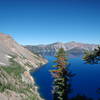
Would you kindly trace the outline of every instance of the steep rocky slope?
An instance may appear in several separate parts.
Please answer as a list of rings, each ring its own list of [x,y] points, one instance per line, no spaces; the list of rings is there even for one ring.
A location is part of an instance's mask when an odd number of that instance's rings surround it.
[[[0,100],[42,100],[41,96],[40,98],[38,91],[37,93],[37,87],[33,84],[35,84],[34,80],[31,76],[29,71],[37,68],[43,64],[47,63],[47,61],[43,58],[41,56],[37,56],[37,55],[32,53],[28,50],[22,46],[17,43],[11,36],[1,33],[0,34]]]
[[[55,55],[59,48],[65,48],[63,49],[69,53],[69,56],[75,56],[73,57],[77,56],[81,56],[83,54],[84,50],[92,50],[98,46],[94,44],[89,44],[79,43],[72,41],[73,42],[66,43],[62,43],[58,42],[56,43],[45,45],[35,45],[37,46],[32,45],[34,46],[30,45],[25,46],[26,48],[35,53],[42,54],[40,55],[46,56],[51,55]]]

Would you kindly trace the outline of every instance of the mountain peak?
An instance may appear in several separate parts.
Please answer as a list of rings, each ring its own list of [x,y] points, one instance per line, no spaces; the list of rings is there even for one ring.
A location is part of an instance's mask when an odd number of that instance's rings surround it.
[[[0,36],[10,36],[10,35],[0,32]]]
[[[0,57],[2,55],[3,56],[1,60],[0,58],[0,63],[4,63],[5,65],[9,65],[10,63],[7,57],[10,55],[12,55],[16,56],[16,61],[21,64],[22,64],[23,67],[26,63],[27,63],[31,64],[34,69],[34,66],[38,67],[34,62],[38,61],[37,62],[37,63],[42,62],[40,63],[45,63],[45,61],[42,57],[38,57],[38,56],[32,53],[28,50],[16,42],[10,35],[2,33],[0,33]],[[38,59],[37,61],[34,57],[36,56]],[[23,59],[24,58],[26,59]],[[27,61],[24,61],[25,60]],[[29,67],[30,69],[30,66]]]
[[[38,53],[44,56],[46,56],[50,55],[48,56],[53,55],[54,56],[58,50],[60,48],[64,48],[64,50],[69,52],[70,51],[71,51],[71,55],[74,55],[75,56],[79,54],[82,55],[84,50],[92,50],[98,46],[94,44],[93,45],[89,44],[82,43],[73,41],[65,43],[58,42],[46,45],[43,47],[44,46],[40,47],[36,46],[34,47],[30,47],[26,46],[26,48],[30,48],[28,49],[36,53]]]
[[[1,32],[0,33],[0,39],[5,39],[12,38],[9,34],[5,34]]]
[[[55,44],[64,44],[61,42],[54,42],[56,43],[52,43]]]
[[[75,41],[71,41],[70,43],[77,43]]]
[[[65,43],[68,44],[84,44],[79,42],[74,41],[70,41],[70,42]]]

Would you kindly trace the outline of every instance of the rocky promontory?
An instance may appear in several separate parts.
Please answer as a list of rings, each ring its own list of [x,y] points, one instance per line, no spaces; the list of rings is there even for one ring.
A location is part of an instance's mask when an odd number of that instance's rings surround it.
[[[35,81],[34,80],[30,74],[30,70],[34,70],[42,65],[47,63],[47,60],[38,55],[35,54],[31,52],[25,48],[21,45],[16,42],[11,36],[3,33],[0,33],[0,100],[42,100],[42,99],[39,94],[35,85]]]

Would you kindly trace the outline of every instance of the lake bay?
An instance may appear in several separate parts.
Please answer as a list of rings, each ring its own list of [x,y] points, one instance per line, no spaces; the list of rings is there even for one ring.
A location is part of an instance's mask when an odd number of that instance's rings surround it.
[[[69,58],[70,67],[69,65],[69,69],[74,75],[75,73],[75,76],[71,78],[70,82],[71,84],[72,91],[69,96],[69,97],[73,97],[77,95],[78,94],[93,98],[94,100],[98,100],[96,99],[100,98],[100,94],[97,93],[97,89],[100,88],[100,67],[99,63],[98,65],[93,65],[85,64],[84,61],[83,62],[81,58],[71,58],[70,60]],[[42,97],[46,99],[44,100],[52,100],[52,85],[53,79],[50,72],[49,71],[54,68],[51,66],[55,64],[54,63],[55,57],[49,56],[45,58],[48,59],[48,63],[47,64],[42,66],[34,72],[31,73],[34,78],[35,78],[36,84],[39,88],[39,91]]]

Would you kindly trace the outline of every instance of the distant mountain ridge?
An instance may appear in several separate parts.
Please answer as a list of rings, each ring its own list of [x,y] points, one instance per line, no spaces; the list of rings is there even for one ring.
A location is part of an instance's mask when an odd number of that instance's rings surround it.
[[[90,51],[97,47],[99,45],[95,44],[91,44],[81,43],[73,41],[70,42],[66,43],[64,43],[58,42],[46,45],[34,45],[36,46],[32,45],[26,45],[25,47],[31,51],[35,53],[40,54],[43,56],[50,56],[55,55],[59,48],[64,48],[65,51],[68,52],[69,56],[78,57],[76,56],[81,56],[83,54],[84,50],[90,50]]]

